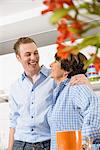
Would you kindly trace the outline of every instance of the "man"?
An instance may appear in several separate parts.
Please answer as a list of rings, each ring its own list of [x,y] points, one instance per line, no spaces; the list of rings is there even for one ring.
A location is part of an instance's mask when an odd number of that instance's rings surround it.
[[[52,94],[53,90],[56,86],[56,85],[53,79],[49,76],[50,72],[45,66],[40,66],[39,63],[39,56],[36,43],[31,38],[25,37],[21,37],[23,38],[18,39],[14,46],[15,53],[18,60],[22,65],[24,69],[24,72],[18,80],[12,85],[10,95],[10,102],[9,100],[10,107],[10,124],[9,141],[8,150],[32,150],[33,148],[36,150],[49,150],[50,148],[50,131],[49,126],[47,120],[47,114],[49,107],[52,103]],[[79,79],[80,81],[87,82],[87,78],[86,80],[84,76],[82,79]],[[72,83],[74,79],[73,78]]]
[[[89,139],[95,142],[99,142],[97,141],[100,140],[100,103],[99,99],[93,91],[86,85],[81,84],[79,85],[70,86],[70,81],[72,77],[73,76],[79,74],[85,74],[87,70],[84,69],[84,63],[87,59],[86,58],[83,54],[79,53],[77,56],[73,55],[72,54],[67,57],[69,58],[63,58],[65,59],[60,58],[56,53],[55,57],[55,61],[51,64],[51,77],[56,81],[57,85],[53,92],[53,100],[54,104],[53,104],[48,112],[47,119],[48,117],[48,122],[50,127],[51,135],[51,150],[54,150],[61,149],[57,147],[56,140],[56,132],[59,131],[63,131],[67,130],[68,131],[77,130],[81,130],[82,132],[82,136],[85,142]],[[77,149],[78,150],[78,146],[75,150]]]

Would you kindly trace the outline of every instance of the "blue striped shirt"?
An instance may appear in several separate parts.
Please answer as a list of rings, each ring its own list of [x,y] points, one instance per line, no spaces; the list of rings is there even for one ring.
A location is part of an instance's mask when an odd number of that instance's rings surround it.
[[[36,84],[32,84],[30,80],[24,74],[12,85],[11,90],[11,94],[9,103],[10,105],[10,126],[11,128],[15,128],[15,134],[14,136],[15,140],[25,141],[28,142],[32,143],[44,141],[50,139],[50,129],[47,121],[47,117],[46,115],[48,111],[49,107],[52,103],[52,93],[55,86],[54,80],[50,78],[49,74],[50,72],[50,70],[49,70],[43,66],[41,69],[39,77],[41,77],[34,83]]]
[[[90,89],[85,85],[80,85],[70,86],[69,81],[70,80],[66,80],[59,85],[58,85],[54,91],[53,98],[54,103],[52,107],[50,109],[48,113],[48,121],[50,126],[51,134],[51,150],[57,150],[56,137],[56,133],[57,131],[70,130],[82,130],[82,133],[84,137],[87,136],[93,137],[94,139],[99,138],[100,140],[100,101],[96,95],[95,95],[91,89]]]

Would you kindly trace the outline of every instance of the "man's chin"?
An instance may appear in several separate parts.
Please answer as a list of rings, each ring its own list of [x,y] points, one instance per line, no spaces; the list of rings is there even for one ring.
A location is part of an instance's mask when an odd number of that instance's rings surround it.
[[[54,78],[52,74],[49,75],[51,76],[49,77]]]

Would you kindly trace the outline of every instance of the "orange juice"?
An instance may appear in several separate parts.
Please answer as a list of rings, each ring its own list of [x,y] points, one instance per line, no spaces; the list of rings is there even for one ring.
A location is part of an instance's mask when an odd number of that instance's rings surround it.
[[[58,150],[81,150],[82,148],[82,134],[80,130],[78,131],[79,130],[75,131],[58,131],[56,134],[56,138],[57,142]]]

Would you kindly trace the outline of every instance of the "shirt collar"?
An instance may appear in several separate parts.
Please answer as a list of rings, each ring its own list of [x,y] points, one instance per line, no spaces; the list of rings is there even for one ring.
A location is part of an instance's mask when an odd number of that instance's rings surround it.
[[[43,64],[41,67],[40,73],[41,73],[47,77],[48,77],[50,73],[50,69],[47,69]]]
[[[26,78],[26,74],[27,73],[23,72],[22,77],[22,81]]]
[[[43,65],[42,65],[40,70],[40,74],[41,73],[47,77],[48,77],[48,76],[50,73],[50,69],[48,69]],[[25,72],[23,72],[22,77],[22,82],[27,76]]]
[[[65,80],[61,82],[61,84],[66,85],[69,83],[70,79],[71,78],[66,78]]]

